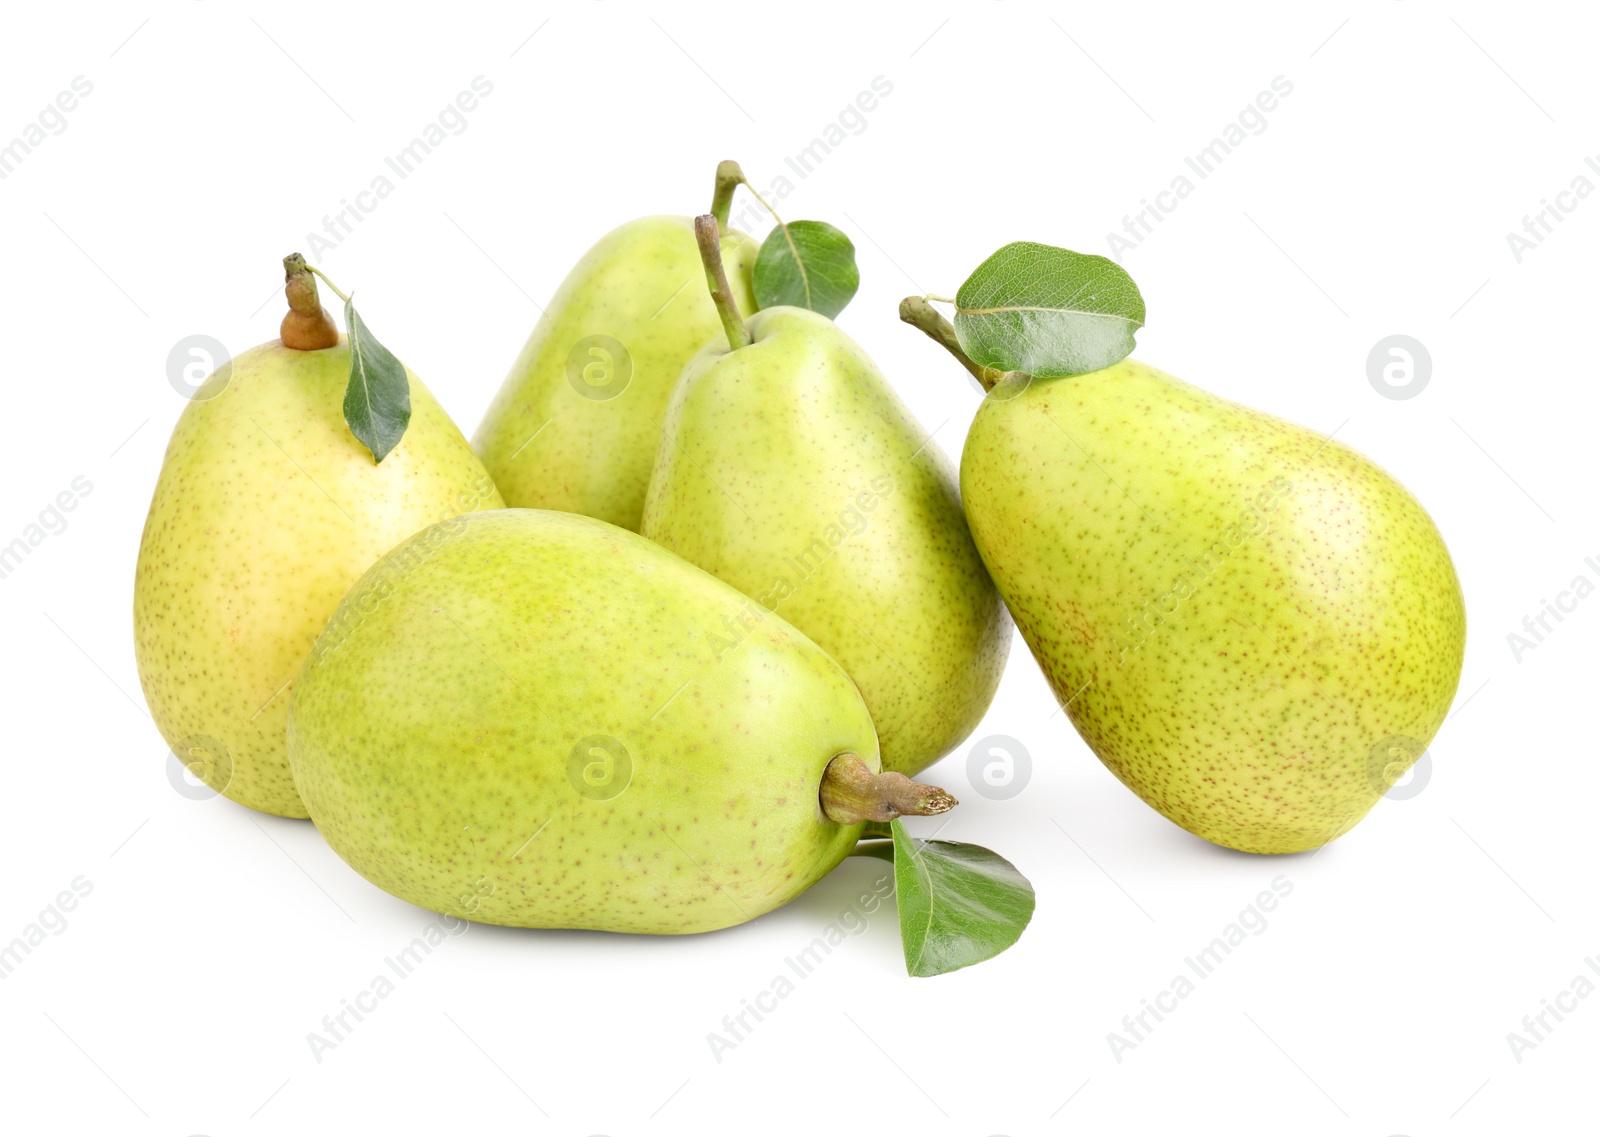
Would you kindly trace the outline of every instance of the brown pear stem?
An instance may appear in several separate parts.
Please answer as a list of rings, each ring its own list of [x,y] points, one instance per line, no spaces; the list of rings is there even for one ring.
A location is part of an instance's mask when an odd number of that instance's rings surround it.
[[[731,206],[737,187],[746,181],[741,168],[737,162],[730,160],[724,160],[717,166],[713,200],[710,212],[716,219],[724,234],[728,227]]]
[[[284,258],[285,292],[290,310],[280,323],[280,337],[283,344],[291,349],[308,351],[325,349],[338,345],[339,333],[331,315],[321,306],[315,276],[301,254],[293,253]]]
[[[1005,372],[984,366],[971,359],[961,347],[952,324],[924,298],[912,296],[902,300],[899,309],[900,319],[917,328],[943,347],[975,377],[985,391],[990,391],[1003,376]]]
[[[741,316],[730,289],[723,264],[720,245],[720,227],[716,217],[710,213],[696,217],[694,224],[697,241],[704,266],[711,297],[723,325],[731,349],[736,350],[751,345],[753,339]]]
[[[857,754],[846,751],[834,757],[824,772],[820,789],[820,799],[824,814],[838,824],[854,824],[867,821],[888,822],[902,816],[928,816],[942,813],[957,805],[957,800],[944,789],[915,782],[904,775],[894,772],[874,773]]]

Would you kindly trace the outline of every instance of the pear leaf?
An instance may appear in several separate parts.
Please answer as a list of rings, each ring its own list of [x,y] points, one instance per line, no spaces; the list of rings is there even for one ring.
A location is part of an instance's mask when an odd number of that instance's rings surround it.
[[[1125,358],[1135,348],[1134,332],[1145,324],[1145,305],[1134,281],[1118,264],[1106,258],[1031,242],[1013,242],[992,255],[963,283],[956,296],[955,332],[963,352],[980,364],[1003,371],[1019,371],[1041,378],[1077,375],[1105,368]]]
[[[351,362],[350,375],[343,406],[345,419],[355,437],[371,451],[376,465],[399,443],[409,422],[411,412],[408,377],[405,368],[390,351],[375,338],[355,310],[352,299],[346,301],[345,311]]]
[[[907,971],[913,978],[938,975],[990,959],[1015,944],[1031,919],[1036,904],[1033,886],[1012,864],[990,851],[974,845],[945,841],[919,841],[908,835],[899,819],[892,823],[896,895]]]
[[[755,299],[761,309],[784,305],[806,308],[832,319],[845,308],[860,286],[853,243],[843,232],[828,223],[817,221],[799,221],[776,226],[763,242],[752,270]]]

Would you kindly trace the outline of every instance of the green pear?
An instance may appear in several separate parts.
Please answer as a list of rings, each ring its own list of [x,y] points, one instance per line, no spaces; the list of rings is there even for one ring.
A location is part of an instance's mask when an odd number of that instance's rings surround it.
[[[772,613],[793,624],[826,650],[856,682],[876,723],[884,768],[912,775],[940,758],[970,734],[991,703],[1009,650],[1010,623],[966,526],[951,464],[903,405],[865,352],[829,319],[805,309],[781,306],[757,313],[730,334],[750,341],[736,348],[726,336],[717,337],[686,366],[668,410],[640,532],[747,594],[755,602],[720,634],[728,648]]]
[[[292,781],[284,739],[290,688],[310,647],[352,583],[389,549],[427,524],[462,512],[503,506],[497,490],[460,431],[416,376],[410,375],[411,420],[399,444],[379,464],[346,426],[342,408],[351,365],[349,349],[320,308],[314,313],[290,311],[280,339],[243,352],[213,376],[181,414],[170,440],[142,536],[134,595],[134,642],[141,682],[154,722],[175,754],[226,797],[261,811],[292,817],[308,816]],[[290,343],[330,345],[308,350]]]
[[[822,650],[780,619],[764,620],[731,652],[715,646],[726,619],[740,617],[747,600],[733,589],[637,535],[594,519],[550,511],[510,509],[452,518],[423,531],[381,559],[352,590],[308,657],[293,693],[288,738],[296,784],[316,824],[334,850],[360,874],[395,896],[432,910],[495,925],[682,934],[717,929],[754,918],[792,899],[836,865],[853,848],[865,820],[949,808],[948,794],[873,771],[879,762],[872,722],[853,684]]]
[[[516,360],[474,436],[474,444],[510,505],[582,513],[637,531],[665,408],[682,367],[720,326],[707,292],[690,217],[654,216],[625,223],[594,244],[561,285]],[[739,301],[752,309],[751,272],[760,244],[740,231],[728,229],[723,239]]]
[[[1249,408],[1228,402],[1130,359],[1090,374],[1045,380],[1009,375],[988,393],[970,429],[961,466],[962,491],[973,536],[1022,633],[1078,732],[1112,772],[1165,817],[1211,842],[1247,852],[1290,853],[1317,847],[1351,829],[1423,751],[1445,718],[1461,675],[1466,614],[1456,573],[1440,534],[1418,501],[1375,464],[1338,442]]]

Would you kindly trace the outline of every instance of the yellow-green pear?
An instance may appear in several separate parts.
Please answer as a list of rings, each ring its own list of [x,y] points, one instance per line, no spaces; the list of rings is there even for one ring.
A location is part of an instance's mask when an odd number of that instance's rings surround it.
[[[715,639],[747,603],[735,590],[636,534],[591,518],[552,511],[509,509],[447,519],[418,534],[380,560],[350,592],[312,650],[293,692],[288,742],[296,782],[313,819],[333,849],[361,875],[397,897],[436,911],[491,924],[649,933],[688,933],[721,928],[757,917],[797,896],[848,854],[866,821],[942,811],[955,803],[942,791],[880,773],[872,722],[852,682],[822,650],[780,619],[765,620],[733,651],[718,650]]]
[[[828,318],[805,309],[779,305],[743,320],[731,306],[728,325],[686,366],[668,411],[641,532],[739,589],[754,601],[719,636],[728,649],[773,613],[798,627],[833,656],[859,686],[877,727],[884,768],[913,775],[968,737],[990,705],[1007,657],[1011,625],[967,528],[951,464],[901,402],[867,354]]]
[[[427,524],[461,513],[504,505],[494,485],[460,431],[421,382],[409,373],[411,417],[402,439],[379,463],[347,427],[342,408],[351,369],[350,349],[316,300],[315,284],[303,269],[289,273],[290,308],[279,339],[244,352],[214,374],[183,412],[172,434],[146,522],[138,559],[134,601],[134,642],[142,687],[157,728],[178,758],[228,798],[267,813],[307,817],[290,772],[284,738],[291,688],[310,647],[348,589],[383,553]]]
[[[628,222],[599,240],[566,277],[531,334],[475,434],[474,444],[510,505],[582,513],[637,531],[665,407],[681,368],[719,327],[717,313],[707,296],[691,218],[656,215]],[[754,308],[751,277],[760,242],[724,225],[723,245],[733,288],[747,311]]]
[[[963,498],[975,540],[1022,633],[1078,732],[1112,772],[1165,817],[1209,841],[1245,852],[1288,853],[1317,848],[1355,825],[1425,749],[1446,716],[1461,674],[1466,616],[1458,579],[1440,533],[1417,500],[1372,461],[1328,437],[1206,393],[1144,364],[1126,359],[1095,372],[1051,380],[973,371],[992,385],[969,431],[961,467]],[[901,314],[948,345],[955,341],[919,301],[907,301]]]

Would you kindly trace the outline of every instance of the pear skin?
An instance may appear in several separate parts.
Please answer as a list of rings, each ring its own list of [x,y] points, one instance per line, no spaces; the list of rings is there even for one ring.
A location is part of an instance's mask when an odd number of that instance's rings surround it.
[[[347,345],[302,352],[273,341],[239,355],[186,407],[172,434],[145,526],[138,559],[134,604],[135,649],[143,692],[161,734],[176,755],[228,798],[264,812],[293,817],[308,816],[292,781],[284,738],[291,688],[308,650],[348,589],[382,554],[417,530],[443,518],[504,503],[460,431],[419,380],[409,373],[412,417],[402,440],[380,465],[348,430],[341,410],[351,364]]]
[[[611,232],[590,249],[562,283],[509,372],[472,441],[510,505],[582,513],[637,531],[665,408],[682,367],[721,325],[706,291],[704,274],[690,217],[656,216],[630,221]],[[723,238],[723,251],[735,297],[744,311],[755,310],[750,276],[760,243],[731,228]]]
[[[1010,622],[967,529],[952,465],[893,392],[869,356],[832,321],[808,310],[780,306],[755,314],[745,323],[753,342],[734,351],[720,334],[687,365],[668,409],[641,532],[755,600],[745,621],[722,633],[730,643],[773,611],[812,638],[856,680],[877,726],[884,769],[914,775],[969,736],[992,701],[1010,646]]]
[[[639,536],[594,519],[550,511],[508,509],[453,518],[426,529],[386,556],[354,587],[310,654],[293,694],[288,741],[296,782],[313,819],[333,849],[361,875],[397,897],[431,910],[490,924],[670,934],[715,930],[755,918],[797,896],[849,854],[863,825],[829,820],[819,790],[832,759],[846,752],[876,771],[877,747],[870,716],[852,682],[823,651],[779,618],[763,620],[731,651],[716,644],[726,620],[739,618],[749,602],[735,590]]]
[[[1150,805],[1185,829],[1219,845],[1251,853],[1290,853],[1319,847],[1354,826],[1424,750],[1443,721],[1458,685],[1465,643],[1465,610],[1458,579],[1440,533],[1420,504],[1382,469],[1351,449],[1314,432],[1216,397],[1130,359],[1097,372],[1064,379],[1006,378],[987,395],[967,438],[961,472],[964,501],[977,545],[1028,644],[1077,730],[1110,770]]]

